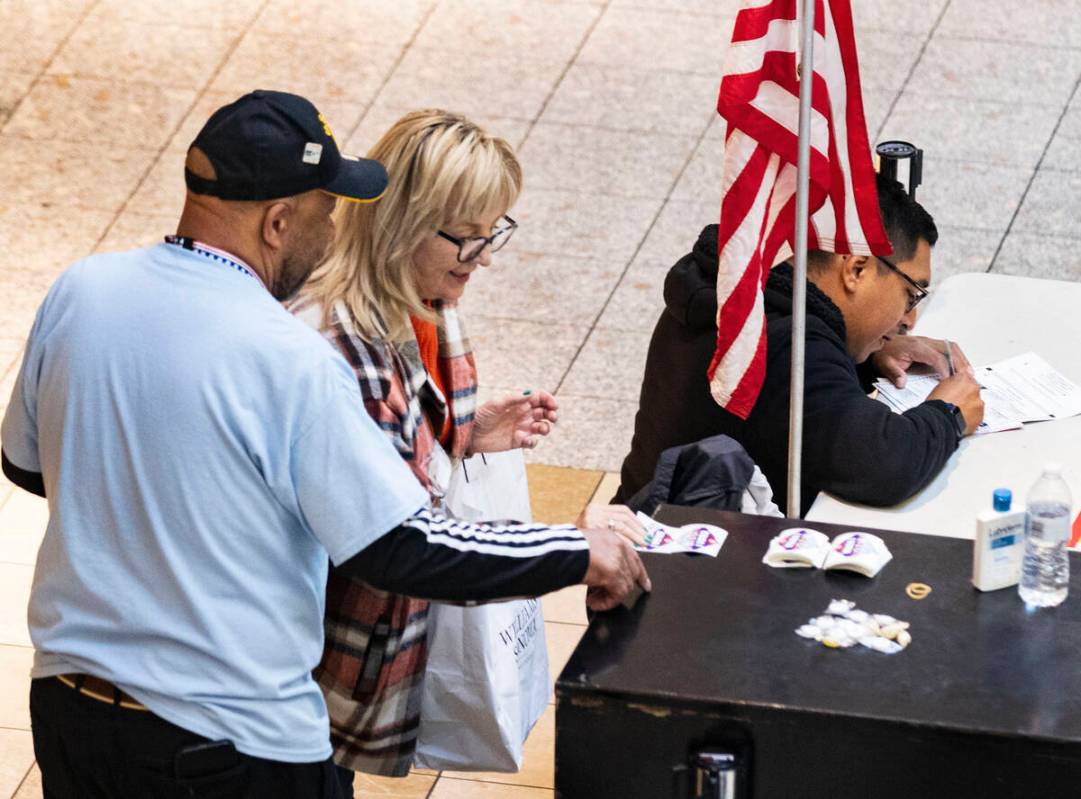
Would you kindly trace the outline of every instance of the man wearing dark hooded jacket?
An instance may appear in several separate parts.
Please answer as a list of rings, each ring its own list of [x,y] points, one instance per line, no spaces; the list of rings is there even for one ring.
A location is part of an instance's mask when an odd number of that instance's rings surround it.
[[[930,249],[938,239],[933,220],[896,182],[878,178],[880,211],[895,253],[890,259],[809,252],[803,450],[800,516],[806,513],[818,492],[825,490],[847,500],[874,505],[893,505],[913,495],[930,482],[954,452],[962,435],[973,432],[984,414],[978,387],[958,346],[951,347],[957,373],[943,380],[925,403],[901,415],[867,396],[871,380],[882,374],[902,386],[906,367],[922,362],[944,376],[950,372],[942,342],[905,334],[915,322],[915,308],[930,281]],[[746,422],[723,410],[712,400],[706,374],[716,343],[717,226],[712,224],[703,230],[693,250],[671,269],[665,283],[666,308],[656,326],[649,348],[631,450],[623,464],[617,502],[625,500],[651,479],[659,454],[666,448],[723,433],[739,441],[770,480],[779,507],[786,508],[791,330],[792,268],[786,263],[773,268],[764,293],[767,322],[767,366],[760,397]]]

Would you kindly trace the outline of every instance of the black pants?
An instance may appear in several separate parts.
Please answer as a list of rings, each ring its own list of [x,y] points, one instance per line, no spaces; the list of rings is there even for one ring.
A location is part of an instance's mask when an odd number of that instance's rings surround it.
[[[287,763],[255,758],[223,748],[191,749],[211,741],[174,725],[149,712],[115,706],[81,694],[54,678],[32,680],[30,704],[35,755],[42,772],[44,799],[262,799],[341,799],[339,780],[332,761],[309,763]],[[189,776],[178,775],[178,767]]]
[[[354,785],[355,773],[351,770],[340,766],[336,766],[337,775],[340,783],[342,794],[342,799],[354,799],[355,795]]]

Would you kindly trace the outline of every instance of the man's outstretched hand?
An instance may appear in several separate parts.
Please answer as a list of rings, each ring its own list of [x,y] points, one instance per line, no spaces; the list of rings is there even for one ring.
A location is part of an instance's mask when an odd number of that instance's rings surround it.
[[[645,591],[651,591],[651,583],[638,554],[626,538],[610,530],[587,529],[582,531],[589,544],[589,565],[583,583],[587,585],[587,607],[595,611],[611,610],[620,603],[638,587]]]

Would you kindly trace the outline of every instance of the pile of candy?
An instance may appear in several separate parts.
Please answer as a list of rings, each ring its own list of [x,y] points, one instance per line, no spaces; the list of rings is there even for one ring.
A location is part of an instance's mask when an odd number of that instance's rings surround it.
[[[888,615],[873,614],[857,609],[853,601],[836,599],[831,601],[825,613],[810,620],[794,632],[801,637],[818,641],[830,648],[847,648],[857,644],[890,655],[901,651],[912,641],[908,622],[900,621]]]

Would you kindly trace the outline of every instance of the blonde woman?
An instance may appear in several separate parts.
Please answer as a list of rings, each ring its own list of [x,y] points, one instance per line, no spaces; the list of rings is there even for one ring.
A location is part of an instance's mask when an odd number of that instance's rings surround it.
[[[408,113],[390,128],[368,155],[384,164],[390,177],[387,190],[378,203],[339,203],[334,244],[324,263],[291,306],[294,313],[320,329],[354,367],[367,408],[437,504],[445,482],[435,465],[476,453],[535,446],[557,420],[557,401],[546,391],[526,392],[476,406],[477,380],[474,359],[455,306],[469,284],[511,238],[518,224],[507,214],[521,191],[522,170],[510,146],[461,116],[437,110]],[[328,584],[325,653],[316,674],[327,698],[334,749],[347,797],[352,795],[353,770],[402,777],[409,772],[415,746],[426,652],[427,601],[382,593],[332,573]],[[608,527],[638,541],[644,531],[623,506],[589,506],[578,519],[579,526]]]

